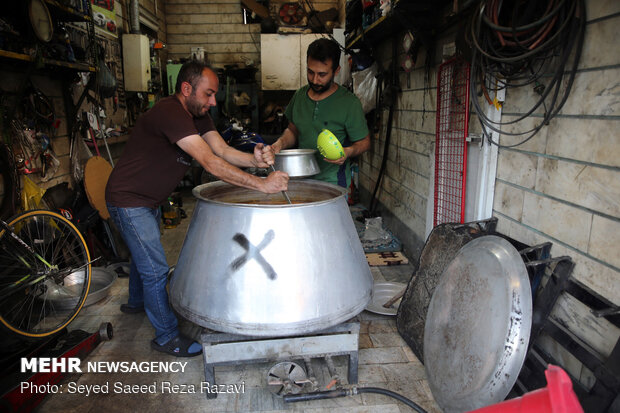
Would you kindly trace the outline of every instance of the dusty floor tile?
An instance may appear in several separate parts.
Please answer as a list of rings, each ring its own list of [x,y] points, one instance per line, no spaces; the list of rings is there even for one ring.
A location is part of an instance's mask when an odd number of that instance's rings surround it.
[[[387,380],[385,376],[384,372],[380,365],[360,365],[358,370],[359,380],[359,385],[368,385],[369,383],[386,382]]]
[[[401,347],[406,346],[405,342],[399,334],[390,332],[391,333],[371,333],[370,337],[373,347]]]
[[[406,363],[407,361],[406,357],[400,347],[392,347],[388,348],[359,349],[359,364],[374,364],[397,363]]]
[[[370,334],[360,334],[359,339],[359,349],[363,349],[370,348],[374,347],[373,343],[370,338]]]
[[[370,334],[379,333],[393,333],[397,331],[396,327],[395,318],[391,317],[390,318],[386,318],[378,320],[371,321],[369,325],[368,331]]]

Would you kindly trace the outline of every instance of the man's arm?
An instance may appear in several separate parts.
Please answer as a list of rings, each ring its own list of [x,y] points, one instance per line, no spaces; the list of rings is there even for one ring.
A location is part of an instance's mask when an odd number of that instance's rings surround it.
[[[295,125],[291,122],[289,122],[288,126],[278,140],[271,145],[275,153],[279,153],[281,150],[289,148],[294,146],[297,141],[298,135],[299,137],[299,132]]]
[[[234,185],[257,190],[267,193],[275,193],[280,191],[287,190],[288,176],[286,173],[279,171],[273,172],[265,179],[246,173],[225,160],[223,157],[216,155],[209,144],[200,136],[196,134],[188,136],[177,141],[177,145],[193,158],[210,173],[227,182]],[[252,155],[236,151],[245,156],[243,156],[233,153],[227,154],[242,164],[238,166],[254,166]],[[225,148],[222,148],[217,145],[219,153],[223,153]],[[223,144],[227,146],[222,140]]]
[[[216,155],[234,165],[240,167],[250,167],[267,168],[275,163],[275,154],[271,146],[258,143],[254,146],[253,154],[240,151],[226,143],[217,131],[210,131],[202,135],[203,140],[208,144]]]
[[[346,157],[349,158],[355,157],[362,154],[370,149],[370,138],[368,134],[364,138],[353,143],[351,146],[343,148]]]
[[[216,155],[234,165],[240,167],[258,167],[265,168],[274,163],[274,158],[272,149],[262,144],[256,144],[254,154],[252,154],[240,151],[228,145],[217,131],[210,131],[201,136]]]

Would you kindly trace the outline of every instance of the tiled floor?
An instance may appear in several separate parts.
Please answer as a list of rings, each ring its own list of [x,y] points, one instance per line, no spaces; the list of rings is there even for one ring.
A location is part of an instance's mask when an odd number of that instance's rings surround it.
[[[69,328],[95,332],[102,322],[110,322],[115,330],[112,341],[103,342],[86,358],[87,362],[102,361],[187,361],[184,373],[85,373],[71,376],[63,381],[62,393],[48,396],[39,407],[38,412],[142,412],[171,412],[180,411],[203,412],[275,412],[283,411],[324,412],[410,412],[415,410],[392,398],[376,394],[364,394],[340,398],[287,404],[266,389],[267,373],[274,363],[216,367],[215,376],[219,384],[243,385],[243,393],[220,394],[216,399],[207,400],[200,390],[200,383],[205,381],[202,356],[188,359],[179,359],[151,350],[149,344],[153,336],[153,330],[144,313],[132,315],[120,313],[119,306],[127,300],[127,278],[121,278],[116,281],[107,298],[84,309]],[[379,387],[400,393],[430,412],[440,412],[426,381],[424,368],[397,332],[394,317],[373,314],[365,311],[356,317],[361,323],[359,350],[359,385]],[[177,228],[164,230],[163,240],[170,266],[176,262],[190,218],[184,220]],[[375,280],[407,282],[412,273],[412,265],[371,267]],[[108,383],[107,394],[85,394],[87,386],[83,386],[81,394],[69,393],[69,386],[84,385],[104,385]],[[326,386],[330,379],[324,362],[314,359],[313,367],[320,386]],[[185,391],[195,386],[196,394],[179,394],[161,393],[165,382],[186,386]],[[202,328],[184,320],[180,325],[183,332],[198,338]],[[335,359],[337,374],[346,381],[346,358],[340,357]],[[145,390],[136,394],[119,392],[135,384],[146,385]],[[191,198],[186,197],[184,207],[189,217],[194,207]],[[155,393],[149,393],[155,387]]]

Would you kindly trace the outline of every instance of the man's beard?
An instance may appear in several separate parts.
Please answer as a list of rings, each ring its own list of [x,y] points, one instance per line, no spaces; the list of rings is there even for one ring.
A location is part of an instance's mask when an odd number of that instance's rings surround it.
[[[333,79],[328,82],[328,83],[324,85],[320,85],[314,84],[309,82],[309,84],[312,89],[315,93],[320,94],[327,92],[331,86],[333,82]]]
[[[205,115],[206,111],[203,112],[203,105],[198,102],[193,93],[186,102],[188,110],[194,117],[201,117]]]

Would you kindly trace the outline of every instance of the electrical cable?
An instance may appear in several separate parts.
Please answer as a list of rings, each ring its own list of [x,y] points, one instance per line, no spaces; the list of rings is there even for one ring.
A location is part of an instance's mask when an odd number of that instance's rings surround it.
[[[387,164],[389,147],[391,139],[392,126],[395,109],[396,91],[400,89],[398,84],[397,59],[397,42],[393,38],[392,43],[391,80],[388,86],[388,95],[390,98],[388,120],[386,127],[386,133],[381,164],[373,192],[369,204],[369,214],[374,217],[377,200],[376,196],[382,180]]]
[[[386,389],[374,387],[360,387],[356,389],[358,393],[373,393],[385,395],[396,399],[402,402],[413,409],[420,413],[425,413],[427,412],[411,400],[395,392]]]
[[[380,394],[394,398],[405,404],[420,413],[427,413],[422,407],[406,397],[398,393],[386,389],[374,387],[353,387],[349,389],[340,389],[308,393],[292,394],[286,394],[283,397],[285,403],[290,403],[314,400],[330,399],[355,395],[363,393],[371,393]]]
[[[559,113],[567,100],[573,85],[582,50],[585,30],[585,6],[583,0],[548,0],[544,2],[522,2],[506,3],[499,0],[485,0],[480,3],[472,16],[466,32],[468,43],[472,45],[471,86],[472,103],[482,127],[483,134],[490,143],[503,147],[515,147],[527,142],[533,137]],[[539,96],[528,109],[512,120],[496,121],[488,116],[478,100],[477,92],[481,90],[488,103],[488,91],[512,90],[534,84],[534,90]],[[541,106],[544,110],[541,123],[524,131],[502,131],[500,127],[517,123],[529,117]],[[492,139],[490,131],[509,136],[528,136],[518,143],[511,145],[501,145]]]

